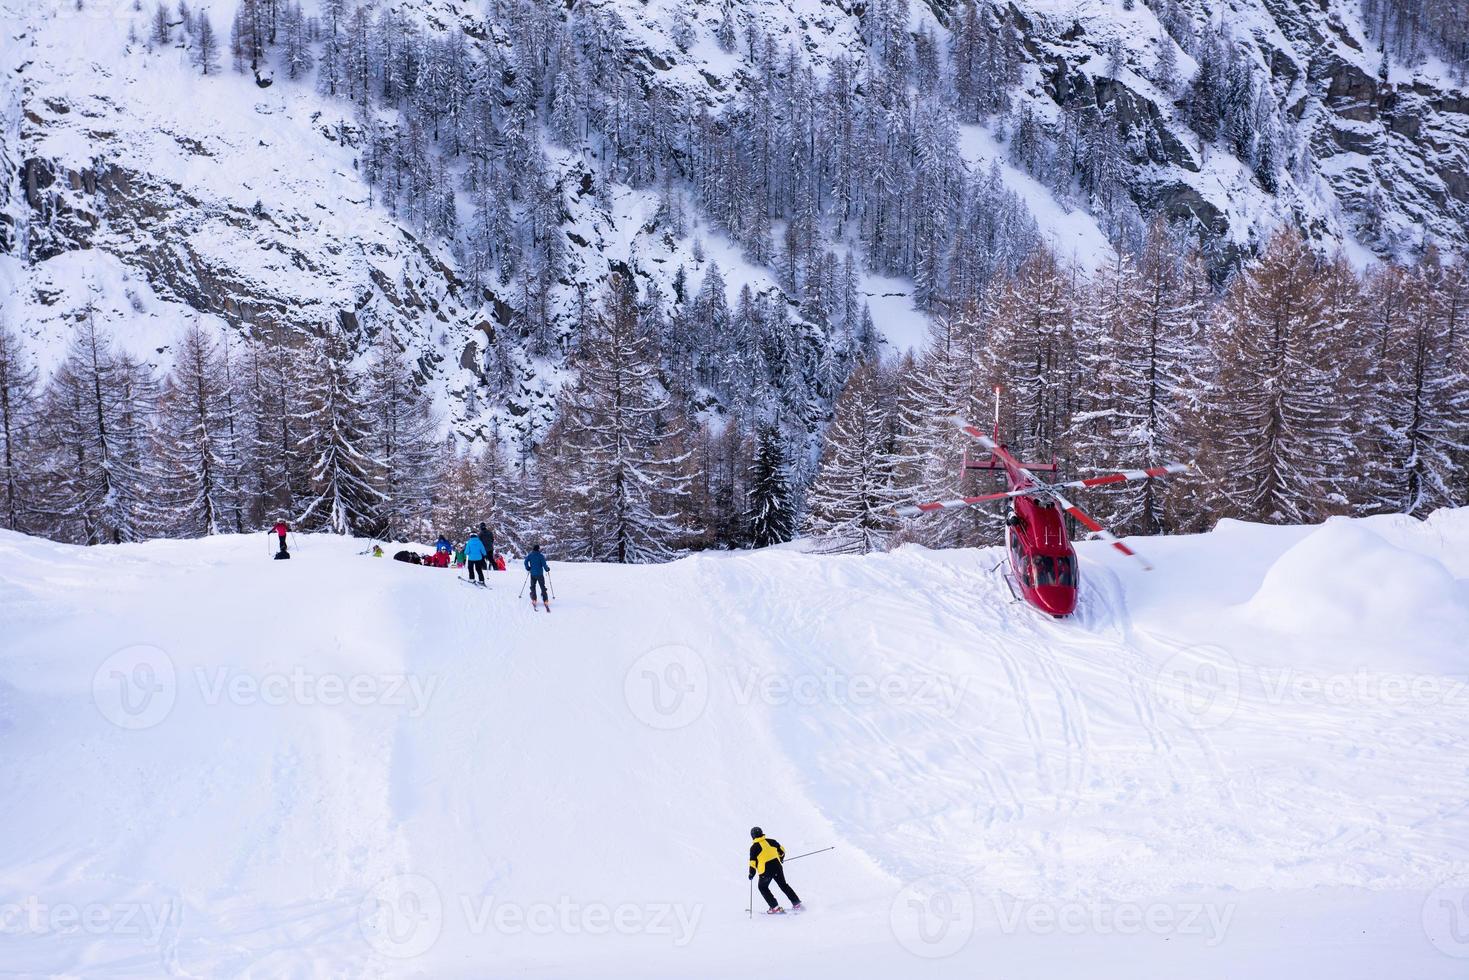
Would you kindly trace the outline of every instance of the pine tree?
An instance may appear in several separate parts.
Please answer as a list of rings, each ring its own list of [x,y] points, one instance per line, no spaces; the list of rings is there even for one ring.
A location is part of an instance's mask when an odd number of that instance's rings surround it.
[[[1153,82],[1165,96],[1171,99],[1178,88],[1178,68],[1176,46],[1165,31],[1159,37],[1156,42],[1158,49],[1154,70]]]
[[[856,370],[836,404],[818,474],[807,495],[808,512],[804,522],[804,533],[822,539],[821,547],[831,551],[865,553],[883,548],[898,522],[893,510],[904,498],[904,490],[896,485],[897,457],[895,422],[889,409],[893,394],[881,368],[869,361]]]
[[[899,417],[900,483],[908,500],[927,501],[977,494],[991,487],[981,474],[966,472],[963,465],[975,443],[956,425],[956,419],[979,423],[989,415],[988,391],[981,389],[982,363],[981,331],[977,310],[967,308],[954,318],[936,317],[930,326],[927,345],[919,356],[900,369]],[[911,526],[907,532],[929,546],[946,547],[977,544],[997,527],[993,511],[955,510],[938,512]]]
[[[618,273],[610,277],[604,309],[592,317],[573,363],[579,376],[564,401],[562,423],[568,500],[569,550],[582,559],[634,563],[662,560],[673,556],[686,532],[675,508],[687,494],[686,455],[669,402],[658,381],[653,341],[638,311],[633,284]]]
[[[757,435],[757,448],[750,472],[749,508],[747,517],[749,541],[753,547],[765,547],[791,540],[795,534],[794,504],[784,446],[778,430],[774,425],[761,426]]]
[[[732,4],[724,3],[721,19],[717,29],[716,36],[720,48],[727,53],[734,52],[737,42],[737,31],[733,17]]]

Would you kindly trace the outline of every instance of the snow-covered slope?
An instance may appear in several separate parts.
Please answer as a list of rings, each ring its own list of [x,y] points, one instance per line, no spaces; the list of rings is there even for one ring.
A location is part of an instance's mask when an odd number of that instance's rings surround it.
[[[1463,633],[1469,610],[1469,511],[1295,529],[1228,524],[1205,536],[1149,540],[1150,575],[1083,545],[1085,597],[1076,619],[1054,623],[1008,602],[990,551],[923,551],[838,559],[777,550],[640,567],[553,564],[554,613],[530,611],[511,572],[480,592],[442,572],[359,555],[357,541],[304,538],[290,562],[269,562],[267,540],[231,537],[83,550],[0,534],[0,914],[5,968],[20,975],[155,976],[826,976],[1461,976],[1468,949],[1454,917],[1469,867]],[[741,874],[750,824],[760,823],[795,853],[836,845],[788,867],[810,910],[800,919],[749,921]]]

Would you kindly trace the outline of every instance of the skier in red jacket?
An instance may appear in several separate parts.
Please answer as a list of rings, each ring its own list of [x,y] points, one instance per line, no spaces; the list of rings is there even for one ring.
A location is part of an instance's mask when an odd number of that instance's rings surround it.
[[[279,520],[272,529],[272,532],[278,536],[279,540],[279,551],[283,553],[287,552],[287,535],[290,530],[289,525],[283,520]]]

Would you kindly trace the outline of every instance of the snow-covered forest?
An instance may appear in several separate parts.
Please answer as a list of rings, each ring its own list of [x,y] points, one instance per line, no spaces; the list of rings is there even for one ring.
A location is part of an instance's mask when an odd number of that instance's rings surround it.
[[[1046,64],[1037,26],[1015,5],[880,0],[852,15],[854,47],[817,51],[776,33],[759,4],[697,5],[658,22],[674,51],[639,47],[618,3],[492,2],[473,20],[386,3],[243,1],[225,24],[218,4],[132,5],[116,40],[143,73],[184,57],[199,88],[239,75],[342,113],[319,133],[347,155],[372,207],[454,263],[444,275],[466,310],[491,310],[459,359],[473,380],[438,398],[444,355],[365,313],[305,319],[197,302],[156,364],[135,354],[121,325],[78,305],[64,355],[48,358],[17,321],[0,326],[0,524],[78,544],[245,531],[285,516],[305,528],[404,538],[491,521],[515,548],[539,538],[569,557],[634,562],[818,535],[832,548],[863,551],[913,539],[948,545],[992,540],[994,519],[973,512],[907,526],[891,508],[968,489],[955,416],[985,421],[994,385],[1003,385],[1002,432],[1020,454],[1060,461],[1064,473],[1194,460],[1199,476],[1166,489],[1147,484],[1099,498],[1100,517],[1125,534],[1204,529],[1223,517],[1298,523],[1337,514],[1416,513],[1469,500],[1469,294],[1459,196],[1384,198],[1382,179],[1348,190],[1326,183],[1309,84],[1261,57],[1257,26],[1181,0],[1119,1],[1119,17],[1152,17],[1163,32],[1140,49],[1113,38],[1052,104],[1026,95]],[[1355,11],[1381,80],[1424,64],[1460,79],[1469,63],[1463,3],[1370,0]],[[657,197],[642,234],[667,244],[667,257],[608,259],[588,273],[589,207],[611,214],[620,188]],[[1232,196],[1274,203],[1240,215],[1148,183],[1146,175],[1178,160],[1202,173],[1228,160]],[[904,282],[929,335],[910,352],[872,310],[873,280]],[[76,212],[59,207],[26,224],[21,254],[38,263],[72,249]],[[714,97],[696,101],[656,76],[690,53],[730,63]],[[1065,254],[1037,202],[1100,230],[1103,254]],[[732,244],[738,270],[704,254],[716,239]],[[240,222],[271,218],[260,200]],[[1439,218],[1408,221],[1420,205]],[[1000,151],[981,162],[976,141]]]
[[[1320,259],[1295,232],[1283,232],[1216,297],[1202,261],[1158,224],[1141,251],[1087,277],[1039,248],[975,302],[940,318],[924,351],[891,363],[858,354],[842,389],[808,490],[798,454],[772,420],[734,416],[718,427],[689,419],[675,372],[663,372],[666,331],[619,275],[589,308],[560,415],[532,466],[516,466],[496,443],[472,453],[444,441],[402,357],[384,338],[365,365],[353,367],[338,326],[294,349],[283,336],[247,342],[194,327],[179,340],[175,368],[156,378],[85,319],[57,372],[42,384],[14,330],[0,331],[0,424],[4,526],[82,543],[247,531],[285,514],[304,526],[380,536],[426,534],[435,527],[466,528],[486,516],[516,544],[544,537],[563,554],[618,561],[654,560],[689,549],[779,542],[803,527],[841,547],[872,549],[910,536],[941,545],[985,541],[983,518],[971,513],[906,528],[891,509],[905,500],[956,495],[964,450],[954,417],[984,418],[993,384],[1004,385],[1002,428],[1020,453],[1077,467],[1198,460],[1201,478],[1162,489],[1146,484],[1102,497],[1101,513],[1122,532],[1141,534],[1204,528],[1222,517],[1299,524],[1336,514],[1425,513],[1469,495],[1469,276],[1430,254],[1412,268],[1386,267],[1363,279],[1345,261]],[[791,338],[747,299],[727,316],[746,385],[778,392]]]

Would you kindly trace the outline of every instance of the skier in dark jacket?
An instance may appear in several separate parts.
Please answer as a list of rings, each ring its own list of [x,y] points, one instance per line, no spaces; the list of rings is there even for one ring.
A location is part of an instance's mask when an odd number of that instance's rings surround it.
[[[767,914],[783,914],[785,910],[778,905],[770,889],[771,881],[775,882],[792,903],[793,910],[800,911],[802,907],[799,897],[784,879],[783,869],[784,849],[775,839],[765,836],[759,826],[751,828],[752,842],[749,853],[749,878],[753,879],[759,874],[758,889],[768,905]]]
[[[488,529],[486,524],[483,522],[479,525],[478,536],[485,549],[487,558],[492,561],[495,553],[494,546],[494,534]]]
[[[549,610],[549,604],[545,580],[545,574],[550,565],[540,550],[540,545],[536,544],[524,560],[524,566],[530,576],[531,597],[534,608],[537,602],[536,595],[537,585],[540,589],[541,599]]]

